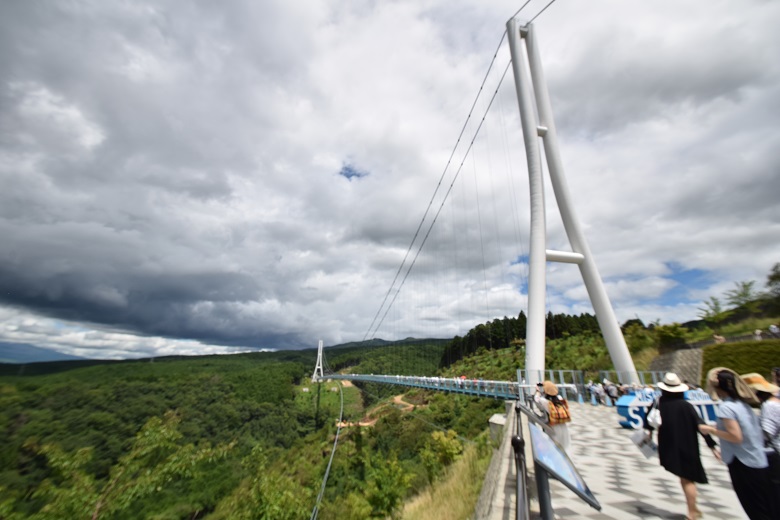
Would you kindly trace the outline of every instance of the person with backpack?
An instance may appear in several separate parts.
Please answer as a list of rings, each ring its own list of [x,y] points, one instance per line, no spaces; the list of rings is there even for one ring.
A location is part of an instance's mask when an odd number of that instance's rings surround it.
[[[553,433],[553,437],[564,450],[568,450],[570,443],[570,436],[568,424],[571,420],[571,415],[567,400],[560,396],[556,385],[550,381],[545,381],[537,385],[537,390],[534,396],[534,401],[539,408],[547,414],[548,420],[548,424],[552,427]]]

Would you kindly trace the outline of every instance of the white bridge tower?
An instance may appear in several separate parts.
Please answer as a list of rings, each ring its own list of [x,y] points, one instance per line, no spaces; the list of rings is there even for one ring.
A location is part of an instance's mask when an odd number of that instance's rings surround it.
[[[318,352],[317,359],[314,371],[312,377],[312,383],[321,382],[324,376],[323,371],[323,341],[319,340],[318,348]]]
[[[543,379],[545,364],[545,337],[546,261],[552,261],[578,265],[614,366],[625,383],[639,382],[636,370],[582,230],[572,208],[559,152],[557,136],[539,51],[534,36],[533,24],[520,26],[514,17],[506,23],[524,140],[530,185],[531,227],[531,239],[529,257],[528,313],[525,366],[529,384],[534,385]],[[551,182],[562,220],[572,251],[554,251],[546,249],[546,237],[545,206],[542,161],[539,138],[542,142]]]

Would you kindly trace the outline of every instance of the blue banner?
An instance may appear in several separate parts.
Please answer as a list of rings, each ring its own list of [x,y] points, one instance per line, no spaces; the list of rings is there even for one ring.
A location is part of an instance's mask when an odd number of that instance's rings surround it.
[[[660,391],[645,390],[622,396],[618,400],[616,406],[620,419],[618,424],[628,429],[640,429],[644,427],[647,411],[656,397],[660,396]],[[717,419],[716,407],[720,404],[712,400],[704,390],[687,390],[683,397],[693,405],[699,415],[706,423],[714,425]]]

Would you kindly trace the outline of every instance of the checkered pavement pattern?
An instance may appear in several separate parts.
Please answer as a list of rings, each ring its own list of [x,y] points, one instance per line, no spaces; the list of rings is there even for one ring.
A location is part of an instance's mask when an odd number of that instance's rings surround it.
[[[619,417],[614,407],[596,406],[586,403],[571,403],[572,421],[569,425],[572,441],[568,454],[602,507],[601,512],[593,509],[557,480],[550,479],[553,508],[557,519],[629,520],[644,519],[685,520],[687,511],[684,496],[677,477],[662,468],[656,458],[646,459],[630,439],[632,431],[619,426]],[[732,488],[727,467],[716,459],[699,436],[702,461],[709,480],[709,484],[697,484],[698,492],[697,504],[705,519],[738,520],[747,518]]]

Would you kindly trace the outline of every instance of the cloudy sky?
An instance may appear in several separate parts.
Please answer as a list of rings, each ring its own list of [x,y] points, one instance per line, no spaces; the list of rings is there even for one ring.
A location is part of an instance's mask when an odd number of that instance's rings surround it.
[[[525,305],[528,207],[527,174],[511,72],[501,83],[508,58],[504,24],[523,2],[464,0],[287,2],[283,1],[120,2],[75,0],[67,2],[1,2],[0,16],[0,342],[28,344],[82,356],[107,358],[311,347],[361,340],[365,337],[453,336],[486,319],[516,315]],[[736,281],[755,280],[759,290],[780,253],[780,2],[759,0],[733,1],[557,0],[535,22],[573,202],[619,320],[679,322],[695,319],[703,300],[731,289]],[[557,312],[593,312],[575,266],[548,265],[548,309]],[[549,248],[569,250],[551,191],[547,193]],[[486,83],[458,147],[454,146],[484,78]],[[406,254],[408,266],[425,235],[428,239],[408,276],[399,267]],[[518,17],[526,22],[548,2],[532,1]],[[468,157],[465,152],[483,115],[487,117]]]

